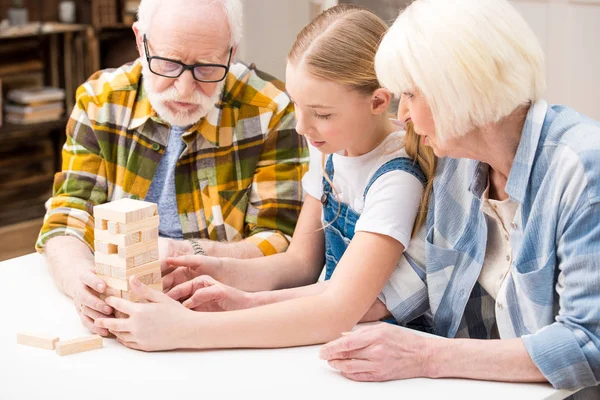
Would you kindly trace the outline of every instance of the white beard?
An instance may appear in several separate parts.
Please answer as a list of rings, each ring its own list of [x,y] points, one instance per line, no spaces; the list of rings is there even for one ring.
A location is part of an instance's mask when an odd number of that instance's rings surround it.
[[[219,82],[213,95],[209,97],[197,90],[189,97],[185,98],[181,97],[176,88],[172,86],[161,92],[154,91],[152,87],[152,81],[154,74],[150,71],[146,60],[142,59],[143,67],[142,73],[145,81],[148,83],[145,87],[150,103],[159,116],[166,122],[172,125],[184,127],[193,125],[206,116],[211,110],[215,108],[220,97],[226,80]],[[191,112],[185,111],[173,111],[164,103],[172,101],[183,102],[198,105],[197,109]]]

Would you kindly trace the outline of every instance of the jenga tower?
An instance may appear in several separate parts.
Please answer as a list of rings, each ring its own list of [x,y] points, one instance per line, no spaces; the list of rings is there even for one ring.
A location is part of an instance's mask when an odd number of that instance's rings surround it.
[[[129,278],[134,275],[143,283],[154,289],[162,290],[162,282],[160,264],[158,260],[158,234],[159,218],[156,204],[138,200],[128,199],[122,199],[100,205],[94,207],[95,229],[95,258],[96,274],[106,282],[107,286],[106,296],[114,296],[133,301],[139,301],[130,291]]]

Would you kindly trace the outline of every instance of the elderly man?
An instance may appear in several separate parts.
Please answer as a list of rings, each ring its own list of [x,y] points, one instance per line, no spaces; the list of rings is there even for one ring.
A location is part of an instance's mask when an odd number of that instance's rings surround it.
[[[50,268],[58,287],[73,299],[83,324],[97,334],[108,335],[107,330],[94,327],[94,319],[112,314],[112,309],[98,297],[107,287],[94,273],[93,248],[94,240],[92,206],[121,198],[144,199],[158,204],[160,217],[160,257],[199,253],[217,256],[249,258],[285,251],[302,205],[301,180],[307,158],[305,143],[295,132],[293,106],[279,81],[260,76],[242,64],[232,63],[241,35],[242,6],[239,0],[200,0],[192,2],[183,0],[142,0],[138,20],[133,26],[140,55],[137,61],[114,70],[100,71],[78,89],[76,103],[67,127],[67,137],[63,152],[63,170],[55,176],[53,197],[47,204],[47,215],[37,243],[38,251],[46,253]]]

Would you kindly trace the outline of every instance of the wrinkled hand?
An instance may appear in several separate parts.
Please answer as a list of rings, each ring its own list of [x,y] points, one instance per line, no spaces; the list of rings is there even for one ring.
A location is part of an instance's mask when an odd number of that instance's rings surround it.
[[[385,323],[364,327],[345,334],[340,338],[326,344],[320,349],[320,357],[328,362],[331,367],[340,371],[344,377],[357,381],[383,381],[413,378],[426,376],[429,349],[428,345],[429,341],[438,339],[427,338],[400,327]]]
[[[167,292],[176,286],[200,276],[203,275],[215,276],[215,273],[221,270],[222,262],[220,258],[197,255],[188,255],[166,259],[166,270],[173,271],[163,276],[163,291]]]
[[[135,303],[121,298],[111,297],[106,299],[107,303],[119,311],[130,316],[126,318],[99,318],[95,320],[95,325],[100,328],[106,329],[115,335],[118,341],[128,347],[139,350],[149,351],[167,350],[190,347],[192,330],[186,328],[190,318],[194,313],[162,292],[152,289],[141,283],[135,276],[130,278],[131,289],[135,295],[148,303]]]
[[[161,267],[161,271],[163,275],[165,275],[172,271],[174,268],[170,267],[167,262],[168,258],[194,254],[193,248],[191,246],[189,242],[182,240],[177,240],[166,238],[159,237],[158,241],[159,259]]]
[[[195,311],[206,311],[210,312],[221,311],[229,311],[249,308],[253,307],[252,298],[252,293],[245,292],[221,283],[209,276],[203,275],[181,284],[170,290],[167,295],[176,300],[185,300],[182,305]]]
[[[99,318],[106,318],[111,317],[113,310],[106,302],[100,299],[99,295],[105,292],[106,288],[105,282],[95,274],[94,270],[85,267],[76,278],[74,284],[72,293],[73,300],[79,316],[84,326],[92,332],[102,336],[108,336],[109,332],[103,328],[95,326],[94,321]]]

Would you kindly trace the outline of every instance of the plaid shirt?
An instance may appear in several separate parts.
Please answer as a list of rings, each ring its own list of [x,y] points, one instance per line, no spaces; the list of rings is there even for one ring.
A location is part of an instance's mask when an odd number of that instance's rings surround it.
[[[302,203],[301,178],[307,167],[308,153],[304,140],[296,133],[293,107],[280,81],[261,75],[241,64],[233,64],[227,77],[222,97],[216,108],[183,135],[186,146],[176,168],[175,175],[178,212],[184,238],[194,237],[223,241],[246,240],[256,245],[266,255],[285,251],[297,220]],[[49,238],[60,235],[71,235],[83,240],[93,249],[94,237],[93,205],[124,198],[144,199],[167,144],[170,127],[159,118],[151,106],[143,86],[141,61],[137,61],[117,69],[98,72],[77,90],[76,104],[67,126],[67,136],[63,151],[62,171],[55,176],[52,198],[47,202],[47,213],[36,246],[41,253]]]
[[[487,229],[485,215],[481,209],[481,196],[488,183],[488,165],[471,160],[444,158],[439,160],[429,212],[426,240],[426,281],[435,334],[447,337],[491,338],[497,329],[501,338],[521,337],[532,360],[555,388],[572,389],[588,388],[576,394],[575,398],[600,398],[600,343],[600,124],[562,106],[549,106],[542,100],[530,107],[521,140],[507,181],[506,190],[512,200],[519,204],[511,229],[512,265],[495,300],[477,283],[486,253]],[[408,301],[395,312],[416,306]],[[402,293],[405,299],[412,293]]]

